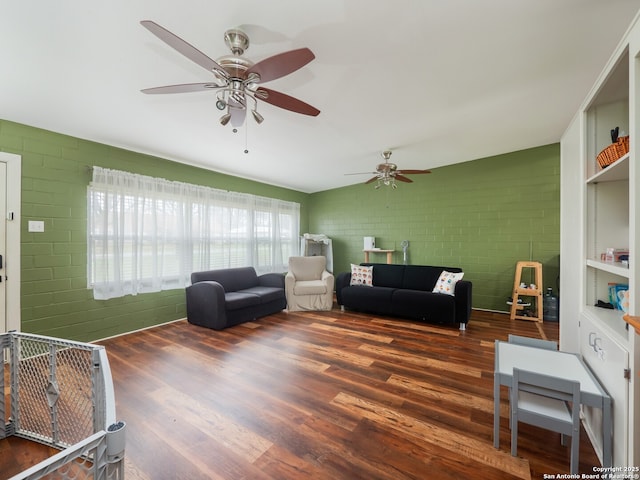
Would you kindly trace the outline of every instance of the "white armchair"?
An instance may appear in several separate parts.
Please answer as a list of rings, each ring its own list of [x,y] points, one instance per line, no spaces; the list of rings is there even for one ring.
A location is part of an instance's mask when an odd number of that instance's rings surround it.
[[[291,311],[314,310],[331,310],[333,305],[334,276],[326,270],[326,258],[322,256],[289,257],[289,270],[285,277],[285,292],[287,300],[287,309]]]

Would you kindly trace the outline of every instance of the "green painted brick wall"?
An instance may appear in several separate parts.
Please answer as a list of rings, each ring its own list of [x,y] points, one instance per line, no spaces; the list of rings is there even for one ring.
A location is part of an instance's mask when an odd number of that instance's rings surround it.
[[[505,297],[510,294],[515,261],[531,257],[545,264],[545,284],[556,288],[559,245],[559,148],[557,144],[435,169],[431,175],[414,176],[415,184],[400,184],[397,190],[360,185],[311,194],[307,194],[217,173],[162,159],[6,121],[0,119],[0,150],[22,155],[22,177],[21,314],[23,331],[89,341],[181,318],[186,314],[183,289],[96,302],[86,286],[86,188],[91,176],[88,166],[95,165],[219,188],[299,202],[301,206],[301,232],[324,233],[333,237],[335,272],[347,270],[350,263],[362,262],[363,236],[375,236],[379,247],[396,249],[394,262],[401,263],[400,240],[410,239],[410,263],[452,265],[464,267],[466,277],[474,282],[474,307],[505,311]],[[28,233],[28,220],[45,220],[45,233]]]
[[[84,341],[90,341],[186,317],[184,289],[126,297],[104,301],[96,301],[87,287],[86,272],[86,189],[91,177],[89,166],[94,165],[223,189],[298,202],[301,206],[301,229],[307,230],[308,194],[255,182],[96,143],[11,122],[0,120],[0,150],[22,156],[21,291],[21,327],[23,331]],[[44,220],[45,233],[28,233],[28,220]]]
[[[465,272],[465,278],[473,282],[473,307],[501,311],[507,311],[506,299],[511,295],[516,261],[530,259],[542,262],[544,284],[557,292],[559,269],[559,179],[560,153],[558,144],[535,148],[434,169],[432,174],[412,176],[413,184],[400,183],[396,190],[386,187],[375,190],[373,186],[361,184],[312,194],[309,206],[309,225],[311,233],[323,233],[333,238],[334,272],[348,271],[350,263],[363,262],[363,236],[376,236],[376,246],[385,249],[395,249],[394,263],[402,263],[401,240],[409,240],[409,263],[462,267]],[[386,262],[386,254],[372,254],[371,261]],[[525,279],[529,282],[534,280],[527,275]]]

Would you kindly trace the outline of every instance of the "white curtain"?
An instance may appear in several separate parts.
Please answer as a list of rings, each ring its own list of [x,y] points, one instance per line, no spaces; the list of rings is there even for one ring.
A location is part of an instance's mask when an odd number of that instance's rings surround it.
[[[183,288],[190,283],[190,275],[193,271],[253,265],[258,274],[270,272],[286,272],[289,256],[298,255],[299,222],[300,204],[247,194],[231,192],[97,167],[93,167],[93,179],[88,188],[88,281],[96,299],[104,299],[170,289]]]

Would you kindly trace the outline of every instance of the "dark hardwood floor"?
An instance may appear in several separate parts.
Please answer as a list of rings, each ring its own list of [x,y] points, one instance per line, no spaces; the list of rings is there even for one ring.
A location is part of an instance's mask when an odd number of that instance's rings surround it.
[[[105,341],[115,384],[118,418],[127,421],[126,479],[330,480],[470,479],[543,478],[544,474],[569,473],[569,449],[560,445],[559,435],[524,425],[520,427],[518,458],[510,456],[507,390],[502,390],[501,450],[492,447],[494,339],[506,340],[509,333],[552,339],[558,338],[558,324],[510,321],[508,315],[474,311],[467,330],[462,332],[455,327],[433,325],[386,317],[378,317],[336,310],[330,312],[282,313],[218,332],[181,321]],[[0,478],[7,478],[39,459],[41,447],[13,437],[0,442]],[[583,430],[581,436],[580,473],[593,473],[593,466],[600,464]]]

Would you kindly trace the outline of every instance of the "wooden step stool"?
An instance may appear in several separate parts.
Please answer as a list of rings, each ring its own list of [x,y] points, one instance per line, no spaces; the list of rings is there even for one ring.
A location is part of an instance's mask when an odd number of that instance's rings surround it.
[[[543,294],[542,265],[540,262],[526,261],[518,261],[516,267],[510,314],[510,320],[516,319],[543,322]],[[524,268],[534,269],[535,288],[531,288],[528,284],[525,289],[520,286],[522,282],[522,272]],[[535,316],[518,315],[518,310],[523,310],[524,306],[517,303],[520,296],[528,297],[531,301],[532,310],[535,312]]]

